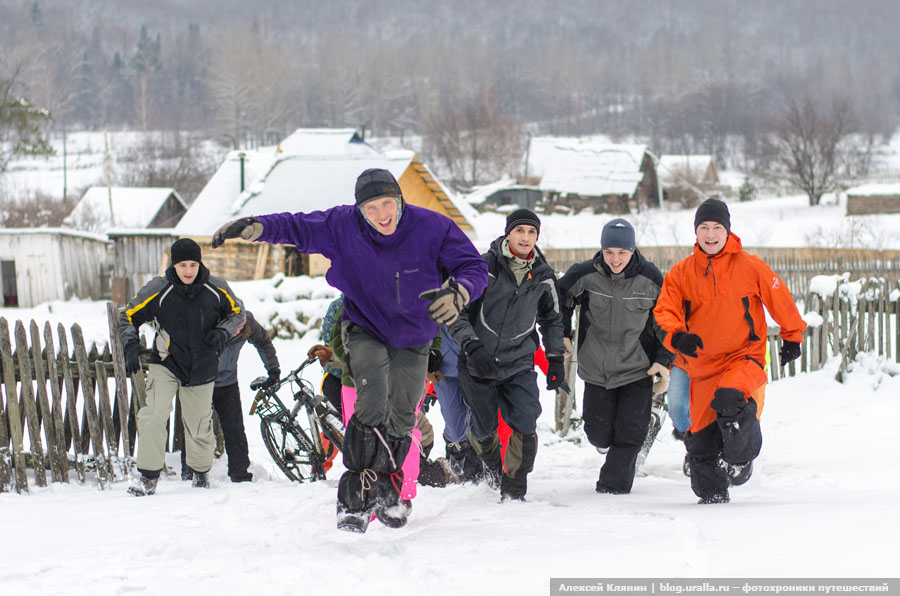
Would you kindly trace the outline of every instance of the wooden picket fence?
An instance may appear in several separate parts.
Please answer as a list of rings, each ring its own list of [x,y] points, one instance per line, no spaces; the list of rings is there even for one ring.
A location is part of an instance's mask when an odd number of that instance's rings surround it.
[[[0,454],[0,491],[28,492],[27,468],[33,469],[34,483],[39,486],[47,486],[49,469],[51,482],[69,482],[71,471],[81,484],[93,476],[102,489],[112,481],[128,479],[133,470],[137,412],[146,402],[145,374],[126,375],[122,349],[117,337],[118,313],[116,305],[110,302],[107,306],[109,341],[101,350],[96,347],[86,348],[81,327],[77,324],[70,326],[71,350],[65,327],[59,323],[54,336],[52,325],[45,323],[42,328],[33,320],[28,325],[16,320],[11,339],[9,322],[0,317]],[[166,447],[174,451],[182,448],[183,438],[179,402],[176,398],[175,424]]]

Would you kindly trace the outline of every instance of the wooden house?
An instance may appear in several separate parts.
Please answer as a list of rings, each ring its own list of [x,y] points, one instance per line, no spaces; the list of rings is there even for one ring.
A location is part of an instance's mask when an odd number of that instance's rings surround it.
[[[96,233],[105,233],[112,229],[137,229],[170,228],[177,224],[187,210],[187,204],[173,188],[132,187],[106,187],[96,186],[88,189],[64,221],[63,226]]]
[[[721,191],[718,187],[720,182],[717,170],[711,155],[678,155],[668,154],[660,156],[658,167],[659,180],[662,187],[665,202],[676,202],[686,206],[693,206],[703,197]]]
[[[109,297],[109,284],[112,259],[109,242],[105,236],[61,228],[11,228],[0,230],[0,283],[4,306],[32,307],[45,302],[57,300],[67,300],[74,297],[82,298],[103,299]]]
[[[457,204],[450,192],[412,152],[404,150],[381,152],[366,143],[351,129],[300,129],[283,141],[278,147],[264,150],[231,152],[174,230],[178,235],[195,238],[204,249],[204,262],[214,274],[230,280],[260,279],[281,272],[290,275],[306,274],[313,275],[323,274],[331,264],[322,255],[300,255],[293,246],[275,246],[264,243],[230,242],[216,250],[211,250],[211,236],[224,222],[244,216],[280,212],[306,212],[327,209],[337,205],[353,203],[355,180],[367,168],[386,168],[397,178],[406,202],[433,210],[448,216],[467,233],[474,234],[474,229],[465,214],[469,206]]]
[[[525,176],[540,177],[538,188],[543,192],[546,211],[569,210],[574,212],[589,209],[596,213],[622,214],[650,206],[660,206],[661,199],[655,163],[644,145],[628,145],[572,138],[534,137],[530,141],[526,162]]]

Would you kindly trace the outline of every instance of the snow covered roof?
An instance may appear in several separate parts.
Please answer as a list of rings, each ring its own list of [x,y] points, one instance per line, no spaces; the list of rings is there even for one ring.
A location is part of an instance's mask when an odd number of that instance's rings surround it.
[[[527,167],[528,176],[541,176],[539,188],[543,190],[584,196],[633,195],[644,175],[640,167],[646,151],[646,145],[611,144],[605,141],[582,140],[574,138],[533,137],[530,144]]]
[[[900,184],[869,184],[850,188],[845,192],[849,196],[896,196],[900,195]]]
[[[711,155],[680,155],[668,154],[660,156],[658,167],[658,174],[661,181],[665,183],[671,183],[685,178],[693,182],[716,182],[708,179],[713,161]],[[714,168],[711,173],[715,174]]]
[[[171,195],[187,210],[187,205],[173,188],[151,187],[111,187],[95,186],[88,189],[64,221],[64,225],[79,229],[102,232],[112,228],[127,229],[141,229],[149,226]],[[110,192],[112,197],[112,205],[114,220],[110,213]]]
[[[414,161],[415,153],[405,150],[379,151],[359,139],[353,129],[299,129],[277,147],[250,151],[231,152],[175,228],[179,235],[210,236],[227,220],[245,216],[279,212],[310,212],[353,202],[355,182],[360,173],[369,168],[385,168],[399,180]],[[423,165],[419,164],[435,197],[440,201],[442,194],[458,208],[451,195]],[[240,191],[241,159],[244,163],[244,192]]]

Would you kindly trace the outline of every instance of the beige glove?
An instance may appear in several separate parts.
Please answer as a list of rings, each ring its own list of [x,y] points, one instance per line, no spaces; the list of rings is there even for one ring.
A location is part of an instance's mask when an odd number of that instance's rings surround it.
[[[655,363],[648,369],[647,374],[652,377],[659,376],[659,379],[654,382],[652,388],[652,395],[658,395],[666,392],[669,384],[670,372],[666,367],[658,363]]]
[[[212,243],[212,249],[222,245],[228,239],[240,237],[245,240],[254,241],[259,238],[263,231],[263,226],[259,219],[255,217],[246,217],[226,223],[222,226],[214,233]]]
[[[468,304],[469,296],[467,289],[458,283],[451,277],[441,287],[426,291],[419,294],[419,298],[429,301],[428,310],[431,317],[439,324],[451,325],[457,318],[461,310]]]

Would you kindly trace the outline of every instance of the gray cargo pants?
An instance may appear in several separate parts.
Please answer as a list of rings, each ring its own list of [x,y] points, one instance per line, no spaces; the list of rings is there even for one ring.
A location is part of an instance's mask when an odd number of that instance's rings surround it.
[[[430,344],[412,348],[393,348],[372,337],[359,326],[348,321],[342,321],[342,340],[347,354],[348,366],[357,391],[357,398],[354,415],[361,424],[372,427],[384,426],[390,436],[403,437],[411,431],[416,422],[416,408],[424,393]]]

